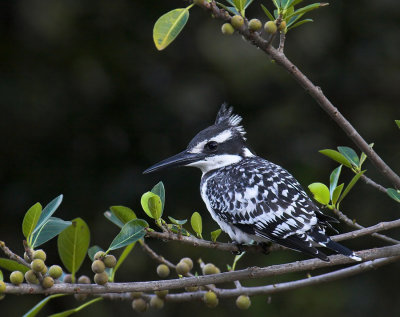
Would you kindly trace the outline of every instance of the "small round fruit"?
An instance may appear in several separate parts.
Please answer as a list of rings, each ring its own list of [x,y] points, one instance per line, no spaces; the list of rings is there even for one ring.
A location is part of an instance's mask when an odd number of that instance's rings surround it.
[[[28,270],[25,274],[25,279],[28,283],[33,284],[39,284],[39,281],[34,271],[32,270]]]
[[[141,292],[131,292],[131,293],[130,295],[131,299],[136,299],[141,298],[143,293]]]
[[[111,268],[115,267],[115,266],[117,262],[116,258],[114,258],[116,257],[112,255],[108,255],[104,257],[103,261],[105,265],[107,268]]]
[[[193,266],[193,262],[191,258],[187,257],[183,258],[179,261],[181,262],[185,262],[188,265],[190,270],[192,270]]]
[[[219,269],[213,264],[211,263],[209,263],[205,265],[202,269],[203,275],[206,275],[217,274]]]
[[[209,290],[206,294],[205,292],[203,299],[207,307],[212,308],[216,307],[218,305],[219,301],[216,294],[214,292],[210,291]]]
[[[164,300],[160,298],[157,296],[153,296],[152,298],[151,296],[150,303],[150,307],[158,310],[163,308],[164,304]]]
[[[10,282],[15,285],[19,285],[23,282],[24,278],[24,276],[22,272],[18,271],[13,271],[10,275]]]
[[[191,286],[189,287],[185,287],[185,291],[190,292],[195,292],[199,290],[199,287],[195,286]]]
[[[79,301],[83,301],[84,300],[88,297],[87,294],[74,294],[74,298]]]
[[[42,272],[44,270],[45,266],[44,261],[40,259],[36,259],[32,261],[31,265],[31,269],[35,271],[36,272]]]
[[[236,300],[236,306],[240,309],[244,310],[248,309],[251,305],[251,301],[249,297],[245,295],[240,295]]]
[[[236,15],[231,18],[231,23],[233,27],[237,29],[241,28],[244,24],[244,19],[240,15]]]
[[[232,35],[234,32],[235,31],[233,27],[230,23],[224,23],[221,28],[222,33],[226,35]]]
[[[49,276],[47,276],[43,278],[42,284],[43,288],[51,288],[54,284],[54,279],[51,277]]]
[[[41,249],[33,251],[32,256],[33,260],[38,259],[42,259],[40,260],[46,261],[46,257],[47,257],[45,252]]]
[[[42,271],[41,272],[44,276],[48,271],[48,269],[46,265],[45,265]]]
[[[94,282],[99,285],[103,285],[107,283],[108,281],[108,276],[106,272],[102,272],[100,273],[96,273],[94,277]]]
[[[105,263],[104,265],[103,261],[99,260],[95,260],[92,264],[91,268],[94,273],[103,273],[105,269]]]
[[[57,279],[61,277],[63,272],[61,267],[58,265],[53,265],[49,268],[48,272],[49,276],[50,276],[54,279]]]
[[[277,32],[277,27],[275,23],[276,22],[270,21],[269,21],[265,23],[264,28],[265,31],[270,34],[273,34]]]
[[[248,26],[251,31],[258,31],[262,28],[262,24],[260,20],[258,19],[251,19],[249,22]]]
[[[183,275],[187,274],[190,270],[190,269],[187,263],[182,261],[180,262],[176,265],[176,271],[178,274]]]
[[[0,294],[5,292],[6,290],[6,283],[5,285],[4,281],[0,281]]]
[[[170,291],[166,290],[162,290],[160,291],[156,291],[154,292],[156,296],[162,299],[164,299],[168,293]]]
[[[286,28],[286,21],[283,20],[279,26],[279,31],[284,31]]]
[[[146,311],[148,306],[145,300],[141,298],[137,298],[139,299],[134,299],[132,302],[132,307],[135,311],[140,312],[144,312]]]
[[[88,277],[89,276],[83,275],[79,277],[78,280],[78,284],[90,284],[91,282],[90,278]]]
[[[70,274],[68,274],[64,276],[63,281],[65,283],[72,283],[72,275]]]
[[[170,275],[170,270],[168,266],[164,264],[160,264],[159,266],[158,264],[157,271],[157,275],[158,273],[159,277],[164,278],[168,277],[169,273]]]
[[[94,256],[94,260],[99,260],[99,259],[104,257],[106,255],[104,251],[99,251],[97,252],[96,252]]]

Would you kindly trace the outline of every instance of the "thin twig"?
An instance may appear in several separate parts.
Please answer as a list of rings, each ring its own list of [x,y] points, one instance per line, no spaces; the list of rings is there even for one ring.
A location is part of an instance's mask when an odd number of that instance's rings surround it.
[[[27,262],[22,258],[10,250],[3,241],[0,241],[0,247],[3,251],[10,259],[15,261],[29,268],[29,269],[31,268],[29,263]]]
[[[386,194],[386,188],[379,184],[374,181],[365,175],[361,175],[361,178],[366,184],[371,186]]]
[[[283,31],[281,31],[280,34],[280,39],[278,51],[281,53],[283,53],[284,49],[285,41],[286,37],[286,33]]]

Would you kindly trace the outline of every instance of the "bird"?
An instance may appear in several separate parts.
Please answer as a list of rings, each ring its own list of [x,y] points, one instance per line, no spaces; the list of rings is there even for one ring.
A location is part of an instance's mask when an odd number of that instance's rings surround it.
[[[245,128],[241,125],[242,117],[233,113],[233,108],[224,103],[219,110],[214,124],[199,132],[189,143],[185,150],[150,167],[143,172],[145,174],[162,170],[173,167],[186,166],[199,168],[202,173],[200,185],[200,193],[208,211],[223,231],[228,234],[232,241],[240,246],[255,243],[265,245],[272,242],[293,250],[302,252],[314,258],[329,262],[329,257],[317,247],[324,247],[357,261],[363,260],[350,249],[332,240],[326,232],[328,228],[337,232],[331,224],[339,221],[332,217],[324,214],[306,193],[298,181],[286,170],[282,167],[256,155],[246,144]]]

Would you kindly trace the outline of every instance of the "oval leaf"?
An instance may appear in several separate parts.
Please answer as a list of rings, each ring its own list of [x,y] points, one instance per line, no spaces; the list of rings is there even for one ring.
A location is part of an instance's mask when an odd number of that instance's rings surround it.
[[[344,183],[342,183],[333,190],[332,198],[331,199],[333,204],[336,205],[337,200],[338,202],[338,198],[339,198],[344,186]]]
[[[313,195],[315,200],[324,205],[326,205],[329,203],[330,199],[330,195],[328,187],[325,184],[316,182],[318,183],[313,183],[308,186]]]
[[[43,225],[53,214],[59,206],[61,203],[63,199],[63,195],[62,194],[60,195],[54,199],[48,204],[46,206],[43,210],[41,214],[37,224],[33,232],[34,233],[38,231]]]
[[[334,189],[337,187],[338,180],[341,172],[342,165],[340,165],[340,166],[333,170],[330,176],[330,185],[329,189],[330,193],[330,198],[332,199]]]
[[[46,222],[40,226],[39,230],[33,232],[32,237],[32,241],[31,245],[33,249],[39,246],[53,238],[59,234],[65,229],[71,225],[71,221],[65,221],[59,218],[51,217],[46,220]]]
[[[202,237],[202,220],[201,216],[198,212],[194,212],[191,218],[191,225],[193,229],[199,237]]]
[[[397,190],[392,188],[387,188],[386,191],[389,196],[390,197],[396,201],[400,203],[400,191]]]
[[[218,238],[222,231],[221,229],[217,229],[217,230],[211,232],[211,240],[214,242],[216,242],[217,238]]]
[[[132,220],[137,218],[136,214],[133,211],[133,210],[127,207],[123,206],[111,206],[110,209],[113,214],[124,224]]]
[[[37,304],[30,310],[25,314],[24,313],[23,317],[33,317],[37,315],[41,310],[51,299],[67,295],[68,294],[53,294],[55,295],[51,295],[45,298]]]
[[[0,268],[2,268],[11,272],[13,271],[17,271],[17,270],[22,272],[25,273],[29,270],[29,268],[13,260],[4,258],[0,258]]]
[[[351,168],[352,167],[350,163],[340,152],[330,149],[327,149],[323,150],[318,151],[322,154],[327,156],[332,159],[349,168]]]
[[[181,220],[176,219],[172,217],[168,216],[168,217],[171,222],[172,223],[179,226],[185,224],[187,221],[187,219]]]
[[[162,50],[172,43],[182,30],[187,22],[189,16],[189,12],[188,8],[178,8],[167,13],[161,16],[156,22],[154,26],[153,33],[153,37],[155,45],[158,50]]]
[[[105,213],[104,211],[104,216],[110,221],[116,225],[121,228],[124,226],[124,223],[119,219],[117,217],[114,213],[110,211],[106,211]]]
[[[84,220],[80,218],[75,218],[77,219],[72,220],[72,224],[59,235],[58,240],[58,252],[61,260],[67,270],[73,275],[78,271],[85,258],[90,242],[90,232],[89,228]]]
[[[148,193],[143,194],[141,200],[141,204],[143,209],[149,217],[155,219],[159,219],[162,215],[162,205],[161,200],[159,196],[151,192],[146,192]]]
[[[153,187],[151,191],[153,193],[159,196],[161,200],[162,206],[162,211],[164,210],[165,202],[165,189],[163,184],[161,181]]]
[[[29,209],[26,213],[23,220],[22,226],[22,230],[25,237],[29,245],[29,239],[31,234],[35,228],[39,220],[42,211],[42,207],[40,203],[36,203],[31,207]]]
[[[0,269],[0,281],[4,281],[4,277],[2,272]]]
[[[360,163],[359,158],[355,151],[352,148],[344,146],[339,146],[338,149],[341,154],[353,165],[357,167],[358,167]]]
[[[115,238],[110,245],[108,251],[118,249],[128,245],[141,239],[145,236],[147,230],[145,230],[148,226],[147,222],[141,219],[134,219],[124,225],[119,234]]]

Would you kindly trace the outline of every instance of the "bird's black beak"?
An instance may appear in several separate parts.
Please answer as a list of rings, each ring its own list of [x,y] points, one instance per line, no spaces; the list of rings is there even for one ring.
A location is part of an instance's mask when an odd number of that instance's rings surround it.
[[[200,153],[191,153],[185,150],[186,151],[184,151],[166,159],[150,167],[143,172],[143,174],[147,174],[153,172],[162,170],[168,168],[175,167],[184,166],[189,164],[200,160],[204,158],[204,154]]]

